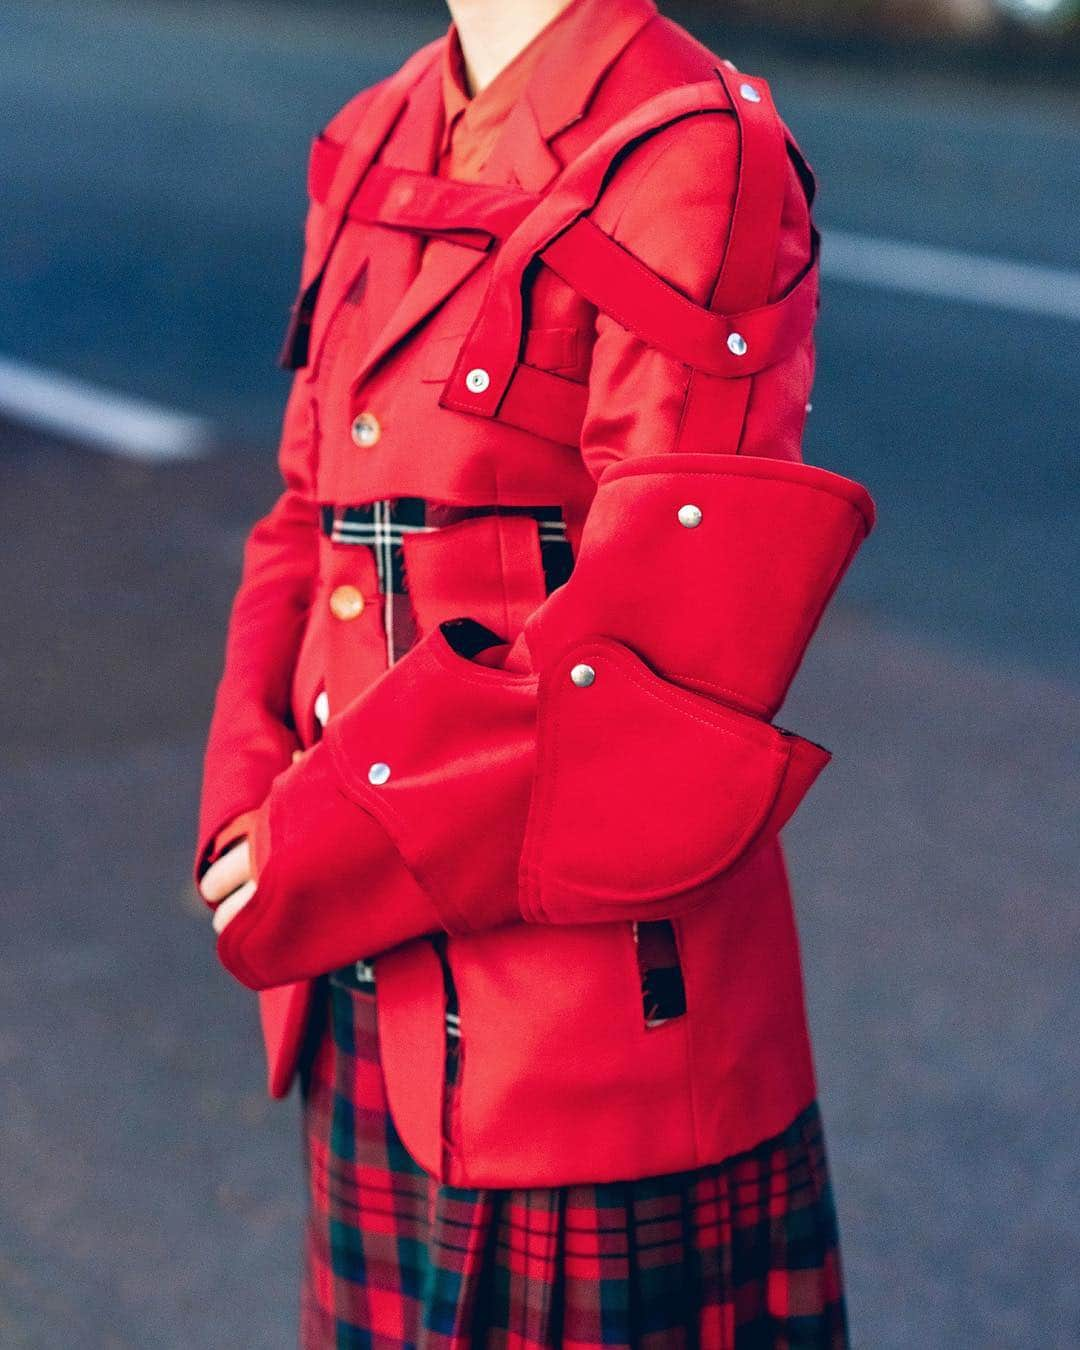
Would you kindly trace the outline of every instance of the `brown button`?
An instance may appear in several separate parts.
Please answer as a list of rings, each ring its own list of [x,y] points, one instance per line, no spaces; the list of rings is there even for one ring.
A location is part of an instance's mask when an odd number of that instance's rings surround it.
[[[338,620],[347,621],[357,618],[364,611],[365,603],[363,595],[355,586],[346,584],[338,587],[333,591],[329,599],[330,610]]]
[[[381,433],[380,423],[373,413],[364,410],[354,419],[351,429],[352,438],[357,447],[366,448],[374,446],[379,440]]]

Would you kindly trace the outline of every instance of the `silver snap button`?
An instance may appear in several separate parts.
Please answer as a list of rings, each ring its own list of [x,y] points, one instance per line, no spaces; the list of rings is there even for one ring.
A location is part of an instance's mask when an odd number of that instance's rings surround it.
[[[573,666],[570,672],[570,679],[577,687],[586,687],[591,685],[597,676],[593,667],[584,663],[580,663]]]
[[[740,333],[732,332],[727,339],[727,347],[733,354],[740,357],[746,354],[748,347],[746,340]]]
[[[389,778],[391,773],[390,766],[384,762],[376,762],[371,765],[368,771],[368,778],[370,783],[374,785],[380,785],[385,783]]]
[[[479,394],[487,390],[490,384],[490,374],[482,368],[473,368],[467,374],[465,380],[466,385],[470,392]]]
[[[329,701],[327,692],[323,690],[317,696],[314,703],[314,714],[318,722],[325,727],[329,718]]]
[[[751,84],[745,82],[740,85],[739,90],[741,97],[747,101],[754,103],[760,103],[762,97],[758,90]]]
[[[686,504],[679,508],[677,515],[679,521],[684,527],[691,528],[695,528],[701,523],[702,517],[702,511],[696,504]]]

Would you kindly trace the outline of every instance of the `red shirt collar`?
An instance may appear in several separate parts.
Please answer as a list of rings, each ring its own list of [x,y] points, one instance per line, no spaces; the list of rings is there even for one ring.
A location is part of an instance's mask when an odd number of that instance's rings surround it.
[[[443,49],[442,82],[445,121],[439,154],[446,154],[453,139],[463,134],[470,140],[492,136],[524,91],[539,60],[567,29],[571,28],[584,10],[595,6],[598,0],[570,0],[569,4],[540,30],[485,87],[472,96],[468,93],[464,59],[456,26],[451,22]],[[463,120],[461,131],[457,131],[458,122]]]

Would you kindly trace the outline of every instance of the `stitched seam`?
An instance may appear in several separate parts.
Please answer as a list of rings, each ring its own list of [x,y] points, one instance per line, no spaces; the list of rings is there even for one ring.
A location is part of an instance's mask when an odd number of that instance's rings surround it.
[[[681,680],[693,685],[713,689],[736,700],[733,710],[766,719],[769,713],[766,705],[753,701],[747,700],[744,693],[721,684],[682,672],[671,672],[670,678],[676,681]]]
[[[763,473],[742,473],[726,469],[673,469],[665,472],[661,467],[634,470],[635,458],[614,461],[611,470],[605,474],[605,481],[626,477],[637,477],[654,476],[687,478],[692,477],[718,478],[723,477],[768,482],[778,486],[790,486],[823,494],[833,499],[844,501],[866,518],[860,507],[856,506],[846,495],[828,487],[795,479],[773,478]]]
[[[724,477],[771,482],[779,486],[795,486],[801,489],[822,493],[834,499],[848,500],[840,494],[829,488],[805,482],[785,479],[770,479],[765,476],[735,472],[724,469],[711,470],[697,469],[672,470],[665,474],[662,469],[653,469],[641,470],[632,475],[629,470],[622,474],[611,473],[609,477],[660,475],[666,477],[676,476],[683,477]],[[615,462],[618,467],[634,464],[634,459]]]
[[[719,732],[724,735],[742,740],[763,738],[761,733],[749,732],[745,734],[737,728],[710,721],[707,717],[699,716],[694,696],[681,690],[658,688],[633,667],[622,662],[622,674],[644,692],[663,704],[668,703],[679,711],[685,710],[685,714],[701,724]],[[747,717],[752,725],[766,727],[772,725],[736,709],[717,706],[721,717]]]

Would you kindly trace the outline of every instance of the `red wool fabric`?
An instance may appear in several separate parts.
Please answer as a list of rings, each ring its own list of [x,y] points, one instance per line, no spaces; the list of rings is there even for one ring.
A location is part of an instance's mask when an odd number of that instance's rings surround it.
[[[520,91],[469,183],[438,179],[447,41],[433,44],[337,114],[314,143],[301,284],[285,354],[295,370],[280,446],[283,494],[249,539],[207,751],[198,865],[229,821],[255,810],[259,888],[217,943],[224,966],[261,994],[272,1093],[289,1089],[316,979],[360,957],[374,962],[386,1100],[408,1155],[440,1182],[465,1187],[546,1187],[646,1177],[716,1164],[782,1132],[816,1096],[794,919],[778,833],[829,758],[827,750],[773,722],[825,607],[874,519],[861,486],[798,460],[813,366],[817,239],[810,220],[812,177],[760,78],[735,72],[642,0],[576,0],[530,57]],[[375,550],[338,543],[320,529],[324,507],[414,497],[487,513],[404,541],[418,641],[390,661]],[[685,1012],[654,1028],[643,1016],[634,924],[670,921],[685,989]],[[576,559],[568,582],[546,593],[539,523],[490,508],[558,506]],[[445,957],[458,995],[465,1060],[452,1118],[446,1119]],[[327,695],[331,720],[320,738],[311,715],[317,693]],[[669,1103],[660,1121],[641,1111],[643,1100]]]

